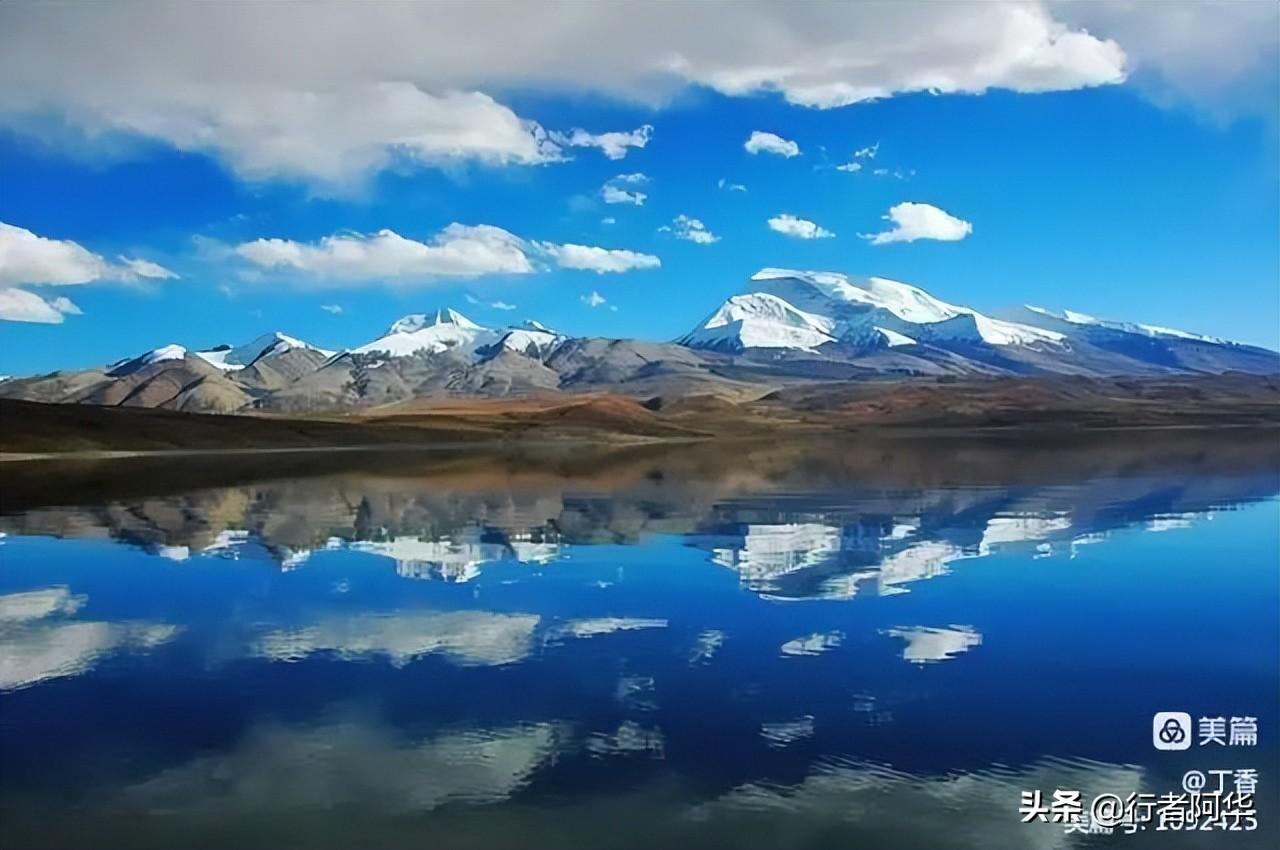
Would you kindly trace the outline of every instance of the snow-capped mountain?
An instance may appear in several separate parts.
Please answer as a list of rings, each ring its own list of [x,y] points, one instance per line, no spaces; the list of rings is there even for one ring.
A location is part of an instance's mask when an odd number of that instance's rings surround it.
[[[297,349],[308,349],[327,357],[333,356],[334,351],[324,349],[277,331],[260,336],[248,343],[234,347],[225,344],[212,349],[192,352],[197,356],[217,367],[226,371],[232,371],[244,368],[263,358]]]
[[[1268,350],[1177,330],[1145,324],[1105,321],[1075,312],[1056,313],[1040,308],[1026,307],[1007,318],[995,318],[966,306],[947,303],[912,285],[879,277],[857,279],[838,273],[765,268],[751,277],[745,294],[733,296],[678,342],[697,350],[738,353],[791,351],[805,355],[846,362],[864,369],[914,374],[1021,374],[1054,373],[1089,375],[1151,374],[1165,372],[1280,372],[1280,355]]]
[[[131,358],[125,358],[108,365],[106,370],[107,374],[113,377],[123,377],[138,371],[154,363],[173,360],[184,360],[188,353],[186,348],[177,344],[169,344],[151,350]]]
[[[539,322],[532,320],[526,320],[518,325],[507,329],[495,343],[477,352],[480,356],[491,356],[502,351],[510,351],[529,356],[540,361],[545,361],[568,337],[553,330]]]
[[[432,354],[453,350],[471,356],[477,349],[495,342],[499,336],[498,332],[482,327],[452,309],[441,309],[432,314],[414,314],[406,316],[393,323],[382,337],[348,351],[355,354],[372,354],[393,357],[409,356],[419,352]]]
[[[227,373],[243,369],[264,358],[298,349],[312,350],[328,358],[335,353],[277,331],[262,335],[247,343],[237,346],[223,345],[210,349],[193,351],[179,344],[170,344],[159,347],[130,358],[126,358],[108,365],[107,373],[115,378],[129,375],[155,363],[166,361],[182,361],[191,355]]]
[[[1102,329],[1155,338],[1168,338],[1192,340],[1218,345],[1235,345],[1229,340],[1160,326],[1131,322],[1105,320],[1071,310],[1054,311],[1046,308],[1025,304],[1019,315],[1025,323],[1060,331],[1067,335],[1091,329]]]
[[[104,367],[7,380],[0,384],[0,397],[37,401],[139,406],[212,413],[266,410],[288,413],[351,409],[428,397],[495,397],[552,392],[605,391],[664,398],[827,381],[845,381],[863,377],[1061,375],[1096,377],[1240,372],[1280,376],[1280,353],[1154,325],[1102,320],[1076,312],[1025,308],[999,318],[939,299],[913,285],[878,277],[859,279],[837,273],[765,268],[749,278],[745,292],[729,298],[686,335],[671,343],[568,336],[533,320],[490,329],[449,308],[403,316],[372,341],[336,353],[283,333],[268,333],[242,345],[193,350],[173,342]]]
[[[755,292],[771,294],[800,309],[830,319],[835,339],[852,344],[877,344],[887,336],[875,330],[883,329],[918,342],[953,341],[1002,346],[1058,346],[1065,336],[1055,331],[989,317],[971,308],[947,303],[912,285],[878,277],[858,280],[839,273],[801,271],[767,268],[751,276],[751,287]]]
[[[832,334],[836,322],[829,317],[806,312],[793,306],[778,296],[762,292],[732,296],[692,332],[678,341],[690,347],[736,352],[749,348],[774,348],[811,350],[836,340]]]

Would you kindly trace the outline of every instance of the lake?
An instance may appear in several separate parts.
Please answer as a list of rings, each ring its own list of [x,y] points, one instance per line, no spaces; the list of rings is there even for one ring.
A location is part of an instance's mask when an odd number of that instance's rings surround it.
[[[1168,433],[1042,439],[861,438],[798,445],[564,446],[505,452],[335,452],[5,464],[0,526],[0,847],[421,848],[999,848],[1276,846],[1280,814],[1280,447],[1273,435]],[[1082,797],[1177,792],[1190,771],[1257,770],[1256,831],[1116,829],[1109,835],[1021,818],[1023,792],[1081,791]],[[1155,749],[1154,713],[1256,718],[1258,742]]]

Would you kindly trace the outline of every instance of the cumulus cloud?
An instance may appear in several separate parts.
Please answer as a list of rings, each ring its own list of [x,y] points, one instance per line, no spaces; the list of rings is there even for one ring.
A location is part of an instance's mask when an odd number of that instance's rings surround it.
[[[65,297],[58,297],[47,300],[36,294],[26,290],[14,287],[0,288],[0,320],[48,324],[61,324],[67,314],[80,315],[81,311],[75,304]]]
[[[0,222],[0,285],[20,284],[58,286],[84,284],[102,280],[172,279],[178,276],[158,264],[145,260],[122,257],[114,264],[73,241],[43,237],[24,228]]]
[[[567,27],[563,7],[544,3],[460,4],[250,4],[229,15],[214,3],[0,4],[0,122],[53,141],[78,128],[82,145],[117,145],[120,134],[156,139],[182,149],[210,152],[247,178],[290,176],[340,183],[404,157],[431,162],[469,160],[533,164],[556,160],[579,140],[616,157],[649,137],[643,127],[632,131],[551,133],[483,93],[487,90],[590,91],[660,105],[691,83],[733,96],[774,93],[794,104],[825,109],[912,92],[977,94],[994,88],[1033,94],[1124,82],[1132,64],[1198,96],[1243,78],[1273,78],[1277,27],[1274,3],[1185,4],[1049,2],[1045,0],[992,0],[980,3],[812,4],[736,3],[731,27],[720,4],[575,4]],[[289,44],[289,62],[280,62],[279,45]]]
[[[806,239],[833,238],[835,234],[812,221],[800,218],[790,214],[782,213],[768,220],[768,225],[770,229],[789,237],[800,239]]]
[[[605,184],[601,191],[601,197],[606,204],[623,204],[642,205],[648,196],[644,193],[626,190],[612,184]]]
[[[860,234],[874,245],[929,239],[944,241],[960,241],[971,233],[973,228],[970,222],[955,217],[935,206],[923,203],[905,202],[893,206],[883,218],[894,225],[889,230],[874,234]]]
[[[599,292],[593,290],[589,294],[581,296],[580,300],[588,306],[594,308],[606,305],[607,301]]]
[[[384,279],[419,279],[437,277],[474,277],[490,274],[527,274],[536,271],[527,254],[524,241],[503,229],[488,225],[468,226],[453,222],[428,242],[414,241],[386,228],[372,235],[350,234],[331,235],[311,244],[276,238],[260,239],[237,246],[235,251],[240,257],[261,268],[300,271],[316,277],[341,280]]]
[[[18,284],[69,285],[87,283],[104,278],[110,273],[110,264],[103,258],[73,241],[42,237],[27,229],[0,222],[0,284]]]
[[[797,143],[769,132],[753,131],[748,139],[744,144],[744,149],[749,153],[756,155],[762,153],[767,153],[790,158],[800,155],[800,149]]]
[[[556,161],[580,141],[613,156],[638,147],[648,132],[549,131],[483,93],[497,90],[588,91],[661,106],[690,84],[733,96],[769,93],[805,107],[829,108],[911,92],[975,94],[998,88],[1027,94],[1123,83],[1132,67],[1196,98],[1217,101],[1226,88],[1255,79],[1273,86],[1278,29],[1275,3],[1139,3],[1083,3],[1054,0],[992,0],[980,3],[810,4],[736,3],[731,28],[720,4],[574,4],[569,27],[562,6],[539,2],[468,4],[250,4],[230,15],[213,3],[0,4],[0,124],[53,142],[118,151],[122,136],[154,139],[178,148],[210,153],[248,179],[290,177],[341,185],[398,160],[535,164]],[[289,62],[280,62],[280,44],[289,44]],[[1273,112],[1274,93],[1260,105]]]
[[[19,286],[69,286],[108,280],[125,281],[176,278],[176,274],[148,260],[119,257],[116,264],[72,241],[44,237],[24,228],[0,222],[0,320],[60,324],[65,315],[78,315],[82,312],[70,299],[63,297],[48,299]]]
[[[263,238],[235,246],[232,253],[258,270],[302,274],[317,281],[347,282],[409,282],[445,278],[471,278],[496,274],[524,275],[542,271],[547,260],[563,268],[588,270],[603,273],[660,266],[659,258],[626,250],[547,242],[531,242],[496,226],[453,223],[426,241],[415,240],[386,229],[370,234],[351,233],[330,235],[312,243],[276,238]],[[496,301],[488,306],[506,310],[509,306]]]
[[[598,147],[606,157],[612,160],[617,160],[625,158],[630,148],[643,149],[652,138],[653,125],[644,125],[631,132],[608,132],[597,134],[592,134],[584,130],[576,128],[568,133],[553,133],[552,138],[560,144],[571,147]]]
[[[622,204],[643,205],[647,198],[647,194],[634,189],[623,188],[627,186],[636,186],[646,184],[649,178],[643,173],[618,174],[605,183],[601,190],[601,198],[607,204]]]
[[[337,304],[325,304],[320,306],[321,310],[332,315],[341,315],[344,311],[342,306]]]
[[[853,155],[854,159],[873,159],[877,156],[880,145],[879,140],[872,145],[856,150]]]
[[[862,170],[862,164],[856,161],[852,161],[836,166],[836,170],[846,172],[856,172]]]
[[[539,248],[547,254],[562,268],[590,271],[600,274],[611,273],[619,273],[633,270],[657,268],[661,266],[660,258],[652,255],[626,250],[569,244],[539,243]]]
[[[725,178],[719,178],[717,185],[720,189],[732,192],[747,192],[748,190],[744,184],[728,182]]]
[[[678,239],[693,242],[697,244],[711,244],[719,241],[719,237],[712,233],[701,220],[681,214],[676,217],[670,226],[665,226],[661,229],[669,231]]]
[[[1280,5],[1264,2],[1152,4],[1148,3],[1084,3],[1053,0],[1050,9],[1066,24],[1117,39],[1127,54],[1134,84],[1158,102],[1188,101],[1219,117],[1229,119],[1245,112],[1275,117],[1277,57],[1280,53]]]

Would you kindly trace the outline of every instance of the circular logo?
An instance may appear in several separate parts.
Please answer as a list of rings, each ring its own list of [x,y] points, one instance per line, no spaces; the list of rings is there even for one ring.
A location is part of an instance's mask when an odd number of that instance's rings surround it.
[[[1159,739],[1166,744],[1175,744],[1183,742],[1186,738],[1187,733],[1180,722],[1176,719],[1170,718],[1165,721],[1158,733]]]

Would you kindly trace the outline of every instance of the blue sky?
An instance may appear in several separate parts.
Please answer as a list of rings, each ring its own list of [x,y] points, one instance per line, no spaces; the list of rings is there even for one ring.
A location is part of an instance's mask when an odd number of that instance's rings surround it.
[[[489,326],[532,317],[570,334],[669,339],[688,330],[764,265],[829,270],[909,281],[946,300],[991,312],[1025,303],[1143,321],[1280,348],[1280,186],[1277,159],[1274,44],[1260,46],[1262,61],[1214,78],[1210,91],[1186,83],[1186,68],[1137,65],[1124,53],[1123,78],[1096,85],[1092,64],[1047,92],[1013,73],[1003,84],[973,83],[956,70],[954,94],[909,90],[896,67],[881,68],[889,95],[827,109],[795,103],[809,91],[786,78],[747,91],[714,75],[634,92],[625,85],[546,84],[517,66],[483,88],[485,98],[559,139],[554,158],[532,151],[524,134],[486,125],[482,151],[441,152],[435,138],[421,143],[431,155],[412,157],[393,145],[372,164],[357,161],[369,148],[330,149],[367,101],[344,102],[339,118],[303,114],[297,139],[279,128],[290,118],[273,108],[270,126],[239,127],[202,103],[203,133],[223,134],[212,144],[186,132],[180,94],[159,90],[143,108],[98,93],[91,78],[69,77],[24,104],[0,100],[0,222],[26,232],[22,259],[0,242],[0,283],[49,303],[69,298],[79,312],[32,307],[45,321],[0,321],[0,374],[92,366],[173,341],[198,349],[278,329],[334,349],[366,342],[403,314],[450,306]],[[305,255],[309,247],[336,233],[365,248],[364,237],[385,230],[438,249],[443,229],[453,223],[501,229],[463,247],[499,251],[459,270],[440,260],[406,267]],[[887,211],[904,202],[928,204],[971,226],[963,236],[874,244],[862,235],[888,230]],[[653,131],[621,158],[567,142],[569,128],[630,133],[647,124]],[[785,213],[814,223],[835,236],[802,240],[770,229],[768,220]],[[588,266],[632,265],[623,272],[565,267],[564,244],[632,253],[591,257]],[[751,153],[743,145],[758,130],[795,143],[799,156]],[[678,216],[697,218],[717,239],[706,244],[680,239],[670,229]],[[605,184],[646,195],[643,205],[602,202]],[[49,270],[69,240],[88,271]],[[76,110],[85,91],[102,114],[92,126]],[[18,20],[20,26],[88,27],[73,15],[65,21]],[[248,102],[239,79],[225,82],[226,103]],[[929,27],[933,6],[920,6],[916,24]],[[243,249],[261,239],[290,240],[255,250]],[[127,266],[140,258],[160,268]]]

